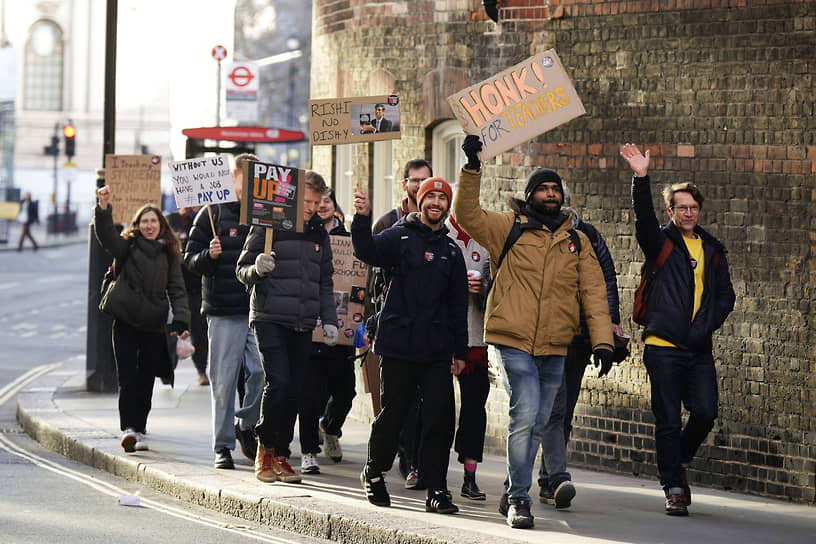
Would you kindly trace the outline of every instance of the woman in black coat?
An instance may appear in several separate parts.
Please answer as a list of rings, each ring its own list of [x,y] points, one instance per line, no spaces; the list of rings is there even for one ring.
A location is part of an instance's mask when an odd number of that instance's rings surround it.
[[[181,268],[180,242],[159,209],[151,204],[145,205],[136,212],[130,224],[120,236],[114,226],[110,200],[111,192],[108,186],[98,189],[98,205],[94,211],[94,232],[102,247],[114,257],[114,268],[117,273],[116,283],[122,282],[116,296],[103,297],[103,311],[113,316],[113,346],[120,388],[119,401],[120,426],[123,433],[121,444],[126,452],[149,449],[144,438],[147,417],[151,407],[153,385],[157,376],[172,384],[173,371],[166,343],[168,310],[172,305],[173,321],[169,327],[171,335],[190,336],[187,330],[190,314]]]

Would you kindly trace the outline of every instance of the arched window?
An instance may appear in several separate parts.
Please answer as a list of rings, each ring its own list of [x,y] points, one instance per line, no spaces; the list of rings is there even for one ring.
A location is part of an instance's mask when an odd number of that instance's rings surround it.
[[[32,25],[29,32],[29,37],[25,47],[23,101],[25,110],[35,110],[58,111],[62,110],[63,64],[64,47],[62,31],[57,24],[47,20],[39,20]]]
[[[465,136],[460,124],[456,121],[451,120],[440,123],[433,129],[432,144],[432,162],[434,175],[442,177],[453,187],[457,184],[459,172],[465,160],[461,147]]]

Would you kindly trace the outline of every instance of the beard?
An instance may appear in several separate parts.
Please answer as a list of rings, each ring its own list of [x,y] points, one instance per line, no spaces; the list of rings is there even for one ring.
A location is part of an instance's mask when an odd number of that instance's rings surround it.
[[[441,214],[439,219],[434,219],[430,217],[425,211],[420,211],[423,222],[429,225],[437,225],[444,222],[448,214],[447,211]]]
[[[543,215],[548,216],[555,216],[559,214],[561,210],[561,206],[560,202],[556,201],[544,201],[540,202],[530,202],[530,205],[534,211]]]

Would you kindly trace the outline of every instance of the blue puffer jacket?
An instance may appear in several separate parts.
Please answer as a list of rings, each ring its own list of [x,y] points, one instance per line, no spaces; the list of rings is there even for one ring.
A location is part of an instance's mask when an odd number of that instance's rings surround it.
[[[355,256],[368,264],[392,269],[391,279],[377,329],[374,345],[374,352],[385,357],[418,362],[449,361],[452,357],[465,360],[467,353],[467,312],[468,296],[465,265],[461,251],[448,237],[448,229],[444,226],[435,231],[422,223],[417,213],[413,213],[377,235],[371,235],[371,217],[355,214],[351,229]]]
[[[720,327],[734,307],[736,297],[731,283],[725,248],[719,241],[697,225],[694,232],[702,238],[704,255],[704,289],[700,307],[692,322],[694,298],[694,276],[688,252],[679,230],[671,222],[661,227],[654,211],[648,175],[643,178],[633,178],[632,195],[637,241],[644,253],[649,267],[654,264],[667,237],[671,238],[674,243],[674,248],[659,273],[654,278],[647,302],[647,323],[642,338],[653,335],[668,341],[680,348],[696,352],[710,352],[712,348],[712,333]],[[719,255],[718,264],[714,264],[715,253]]]

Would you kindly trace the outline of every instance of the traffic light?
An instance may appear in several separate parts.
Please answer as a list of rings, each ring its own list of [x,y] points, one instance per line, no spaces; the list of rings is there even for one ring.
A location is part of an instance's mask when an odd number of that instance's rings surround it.
[[[59,152],[59,138],[56,136],[51,136],[51,142],[49,146],[44,146],[43,151],[44,154],[50,156],[57,156]]]
[[[76,130],[72,123],[69,122],[69,124],[65,125],[63,129],[64,138],[65,142],[65,154],[70,161],[75,154],[75,140]]]

